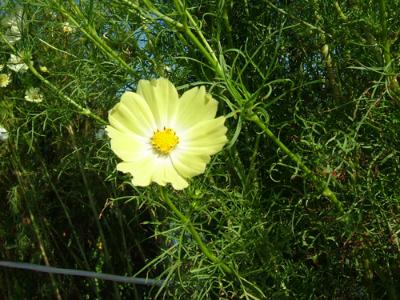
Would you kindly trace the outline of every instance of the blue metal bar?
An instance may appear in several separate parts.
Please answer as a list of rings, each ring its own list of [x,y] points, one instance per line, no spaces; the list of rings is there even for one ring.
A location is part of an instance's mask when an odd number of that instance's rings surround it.
[[[0,261],[0,267],[4,267],[20,269],[49,273],[66,275],[79,276],[93,278],[118,282],[129,283],[141,285],[154,286],[161,286],[165,284],[165,280],[149,279],[145,278],[131,277],[109,274],[95,272],[72,269],[53,267],[40,265],[36,264],[26,263],[7,261]]]

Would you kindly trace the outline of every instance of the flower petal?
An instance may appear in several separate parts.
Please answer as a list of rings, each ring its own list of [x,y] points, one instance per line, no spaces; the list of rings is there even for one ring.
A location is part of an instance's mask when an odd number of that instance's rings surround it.
[[[151,136],[151,133],[157,129],[154,118],[152,112],[145,99],[141,95],[131,92],[125,92],[122,96],[120,101],[109,113],[109,120],[111,125],[120,131],[128,133],[132,132],[139,135],[146,137]]]
[[[206,93],[205,89],[202,85],[200,88],[198,87],[193,88],[185,92],[179,100],[179,104],[178,109],[176,127],[177,125],[177,130],[183,130],[189,128],[193,126],[199,122],[212,119],[215,117],[217,110],[218,102],[212,98],[209,94]]]
[[[219,117],[219,118],[201,122],[194,126],[192,128],[185,132],[182,138],[182,143],[179,144],[179,148],[188,153],[203,155],[211,155],[216,153],[221,150],[227,141],[226,134],[227,129],[224,125],[225,117]]]
[[[188,186],[187,181],[178,174],[168,157],[158,157],[152,154],[140,160],[133,162],[122,162],[117,165],[117,169],[122,172],[129,173],[133,176],[132,183],[137,186],[147,186],[153,181],[160,185],[164,186],[168,183],[171,183],[174,188],[178,190],[182,189]]]
[[[143,97],[147,102],[154,116],[158,129],[163,129],[164,126],[170,128],[174,127],[175,121],[175,116],[177,112],[178,100],[178,94],[173,84],[169,80],[164,78],[160,78],[160,79],[148,81],[149,80],[140,80],[138,84],[137,93],[143,96]]]
[[[151,183],[153,170],[155,169],[154,160],[153,161],[150,156],[145,159],[135,162],[122,162],[117,165],[117,170],[122,171],[120,172],[128,173],[132,175],[132,184],[136,186],[147,186]]]
[[[156,161],[157,161],[156,165],[157,167],[153,174],[153,181],[163,186],[167,183],[171,183],[174,189],[180,190],[188,186],[187,182],[177,171],[172,163],[170,157],[166,156],[157,156]]]
[[[137,93],[127,92],[122,95],[121,100],[109,113],[110,124],[106,129],[108,135],[111,139],[111,148],[123,161],[116,166],[118,170],[132,175],[132,183],[137,186],[147,186],[153,181],[163,186],[169,183],[176,189],[182,189],[188,186],[186,179],[195,176],[204,172],[211,155],[221,150],[227,141],[226,134],[227,129],[224,125],[225,117],[215,118],[217,110],[217,102],[206,92],[204,87],[197,87],[187,91],[180,99],[175,88],[170,81],[164,78],[150,81],[141,80],[138,85]],[[163,130],[167,128],[175,131],[180,141],[173,150],[166,155],[162,155],[151,146],[151,138],[156,130]]]
[[[178,173],[174,167],[170,167],[172,168],[167,168],[166,171],[165,175],[166,177],[172,185],[174,189],[179,190],[181,190],[187,187],[188,186],[188,182],[179,174]]]
[[[107,126],[106,129],[108,135],[111,139],[111,148],[116,155],[123,160],[128,162],[139,161],[143,159],[143,157],[148,155],[150,151],[150,146],[146,142],[144,138],[133,133],[125,133],[118,130],[111,126]]]
[[[206,155],[200,155],[196,153],[190,153],[187,151],[175,151],[171,156],[172,162],[176,170],[182,177],[186,178],[190,178],[200,174],[204,173],[207,164],[210,160],[210,156]]]

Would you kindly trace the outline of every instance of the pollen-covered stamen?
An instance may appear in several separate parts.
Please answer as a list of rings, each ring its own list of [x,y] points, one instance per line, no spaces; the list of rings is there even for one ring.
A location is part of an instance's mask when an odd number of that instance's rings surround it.
[[[167,128],[162,129],[164,130],[157,130],[153,135],[151,138],[151,144],[154,150],[161,154],[166,155],[170,153],[177,145],[179,143],[179,139],[174,130]]]

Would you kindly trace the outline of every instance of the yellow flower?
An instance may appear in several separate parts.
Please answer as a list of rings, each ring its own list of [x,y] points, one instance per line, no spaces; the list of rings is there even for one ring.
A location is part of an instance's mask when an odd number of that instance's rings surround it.
[[[43,96],[40,92],[40,90],[41,89],[32,87],[27,90],[26,89],[25,96],[25,100],[30,102],[34,102],[38,103],[43,101]]]
[[[0,87],[7,87],[11,81],[9,74],[5,74],[3,73],[1,74],[0,75]]]
[[[39,66],[39,68],[40,72],[45,73],[49,73],[49,71],[47,67],[45,66]]]
[[[122,95],[121,100],[109,113],[109,120],[110,124],[106,129],[108,135],[111,139],[111,148],[123,161],[116,166],[118,170],[133,175],[132,182],[135,186],[147,186],[153,181],[163,186],[170,182],[175,189],[182,189],[188,186],[187,179],[203,173],[211,155],[221,150],[227,140],[226,135],[227,129],[224,125],[225,118],[221,116],[215,119],[218,103],[206,92],[204,87],[196,87],[189,90],[179,97],[177,91],[171,82],[164,78],[150,81],[139,80],[137,92],[126,92]]]
[[[63,32],[66,34],[70,34],[75,32],[75,28],[72,26],[71,26],[69,22],[65,22],[62,24]]]

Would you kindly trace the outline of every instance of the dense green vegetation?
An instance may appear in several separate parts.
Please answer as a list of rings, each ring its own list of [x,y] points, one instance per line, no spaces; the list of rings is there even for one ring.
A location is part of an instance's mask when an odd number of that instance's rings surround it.
[[[1,1],[0,57],[1,73],[10,77],[0,83],[0,126],[9,132],[0,141],[0,259],[131,276],[166,279],[169,283],[159,288],[4,268],[0,268],[0,298],[5,299],[219,299],[400,299],[400,155],[400,89],[398,81],[400,61],[400,0],[363,1],[359,0],[335,1],[309,0],[287,1],[252,0],[169,1],[131,0],[69,1],[49,0]],[[136,90],[138,79],[166,77],[177,86],[181,94],[191,86],[204,85],[219,103],[219,115],[225,115],[229,142],[221,152],[213,157],[204,174],[192,179],[185,191],[175,191],[169,185],[164,191],[182,213],[188,217],[211,252],[233,270],[231,274],[204,255],[184,222],[166,205],[159,187],[155,183],[145,188],[132,186],[129,176],[116,171],[117,159],[104,132],[108,111],[118,102],[123,90]],[[11,60],[13,54],[22,61]],[[38,88],[33,97],[31,87]]]

